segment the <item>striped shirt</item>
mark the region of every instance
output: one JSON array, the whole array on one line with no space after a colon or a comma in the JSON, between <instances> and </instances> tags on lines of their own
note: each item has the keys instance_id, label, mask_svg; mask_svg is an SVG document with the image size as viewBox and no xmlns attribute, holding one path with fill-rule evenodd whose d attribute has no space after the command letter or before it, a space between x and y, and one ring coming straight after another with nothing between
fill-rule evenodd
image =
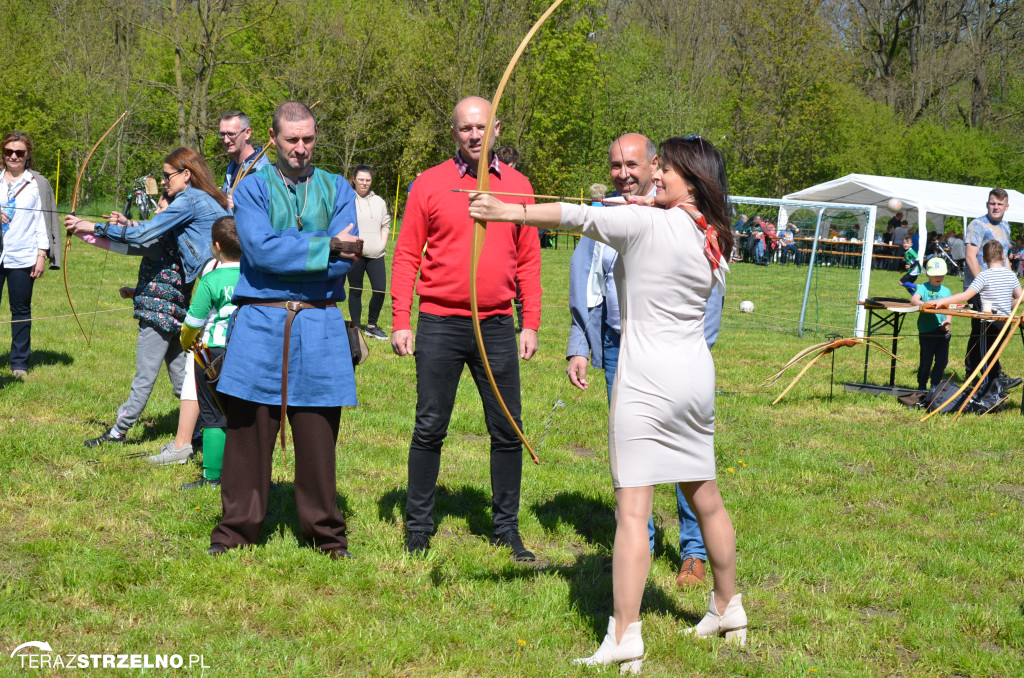
<instances>
[{"instance_id":1,"label":"striped shirt","mask_svg":"<svg viewBox=\"0 0 1024 678\"><path fill-rule=\"evenodd\" d=\"M982 308L990 308L993 312L1001 314L1009 314L1012 310L1014 290L1020 287L1020 282L1012 270L1004 267L990 268L980 271L979 275L972 281L969 288L979 293L981 298Z\"/></svg>"}]
</instances>

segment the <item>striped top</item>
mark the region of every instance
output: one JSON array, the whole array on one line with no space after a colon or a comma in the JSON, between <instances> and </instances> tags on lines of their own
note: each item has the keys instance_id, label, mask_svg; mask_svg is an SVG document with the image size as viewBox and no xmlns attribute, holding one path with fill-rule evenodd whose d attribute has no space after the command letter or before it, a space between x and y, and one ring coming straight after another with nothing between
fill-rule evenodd
<instances>
[{"instance_id":1,"label":"striped top","mask_svg":"<svg viewBox=\"0 0 1024 678\"><path fill-rule=\"evenodd\" d=\"M1008 314L1012 311L1014 290L1020 287L1020 283L1017 277L1010 269L1004 267L983 269L971 283L969 288L980 294L983 309L989 307L994 313Z\"/></svg>"}]
</instances>

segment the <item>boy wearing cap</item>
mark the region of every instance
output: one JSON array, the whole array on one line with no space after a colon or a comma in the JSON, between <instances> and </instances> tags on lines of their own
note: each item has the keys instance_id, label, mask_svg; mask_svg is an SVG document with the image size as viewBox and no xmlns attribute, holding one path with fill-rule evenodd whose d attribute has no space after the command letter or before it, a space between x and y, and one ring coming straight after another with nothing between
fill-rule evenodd
<instances>
[{"instance_id":1,"label":"boy wearing cap","mask_svg":"<svg viewBox=\"0 0 1024 678\"><path fill-rule=\"evenodd\" d=\"M951 320L950 316L919 313L917 321L920 344L920 363L918 371L918 388L923 391L928 389L929 373L933 389L942 381L948 360ZM917 285L911 301L913 305L917 306L951 296L951 291L942 284L947 273L947 268L944 260L936 257L928 261L924 269L929 281Z\"/></svg>"}]
</instances>

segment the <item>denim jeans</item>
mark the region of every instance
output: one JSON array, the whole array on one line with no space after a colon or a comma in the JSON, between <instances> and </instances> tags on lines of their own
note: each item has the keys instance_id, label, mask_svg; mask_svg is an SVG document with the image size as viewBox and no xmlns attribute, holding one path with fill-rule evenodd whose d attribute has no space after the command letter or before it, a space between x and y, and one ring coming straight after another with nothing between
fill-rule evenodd
<instances>
[{"instance_id":1,"label":"denim jeans","mask_svg":"<svg viewBox=\"0 0 1024 678\"><path fill-rule=\"evenodd\" d=\"M492 496L492 517L495 535L517 527L522 471L522 446L515 432L505 417L489 385L475 341L470 318L420 313L418 322L415 345L417 381L417 401L414 431L409 453L406 523L408 531L432 532L435 524L432 515L442 447L446 435L463 367L468 365L483 404L486 425L490 436L490 469ZM481 321L481 330L496 383L515 421L521 427L519 355L512 316L493 316Z\"/></svg>"},{"instance_id":2,"label":"denim jeans","mask_svg":"<svg viewBox=\"0 0 1024 678\"><path fill-rule=\"evenodd\" d=\"M707 557L699 526L678 485L675 486L677 495L677 510L680 527L680 535L679 544L681 557L686 558L692 556L706 561ZM621 337L620 333L609 327L604 325L602 334L603 342L603 360L609 403L618 362ZM648 528L650 548L653 553L655 545L655 528L652 516L649 520Z\"/></svg>"},{"instance_id":3,"label":"denim jeans","mask_svg":"<svg viewBox=\"0 0 1024 678\"><path fill-rule=\"evenodd\" d=\"M32 267L22 268L8 268L0 265L0 299L2 299L3 290L6 283L12 322L11 327L11 342L9 360L11 370L28 370L31 345L31 302L34 280L31 276Z\"/></svg>"}]
</instances>

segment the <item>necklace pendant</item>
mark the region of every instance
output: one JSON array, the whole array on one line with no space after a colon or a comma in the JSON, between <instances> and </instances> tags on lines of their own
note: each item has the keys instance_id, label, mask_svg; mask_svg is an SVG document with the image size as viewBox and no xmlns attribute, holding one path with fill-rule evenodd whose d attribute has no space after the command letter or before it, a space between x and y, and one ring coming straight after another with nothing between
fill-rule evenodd
<instances>
[{"instance_id":1,"label":"necklace pendant","mask_svg":"<svg viewBox=\"0 0 1024 678\"><path fill-rule=\"evenodd\" d=\"M299 230L301 230L303 226L300 214L296 216L297 223Z\"/></svg>"}]
</instances>

